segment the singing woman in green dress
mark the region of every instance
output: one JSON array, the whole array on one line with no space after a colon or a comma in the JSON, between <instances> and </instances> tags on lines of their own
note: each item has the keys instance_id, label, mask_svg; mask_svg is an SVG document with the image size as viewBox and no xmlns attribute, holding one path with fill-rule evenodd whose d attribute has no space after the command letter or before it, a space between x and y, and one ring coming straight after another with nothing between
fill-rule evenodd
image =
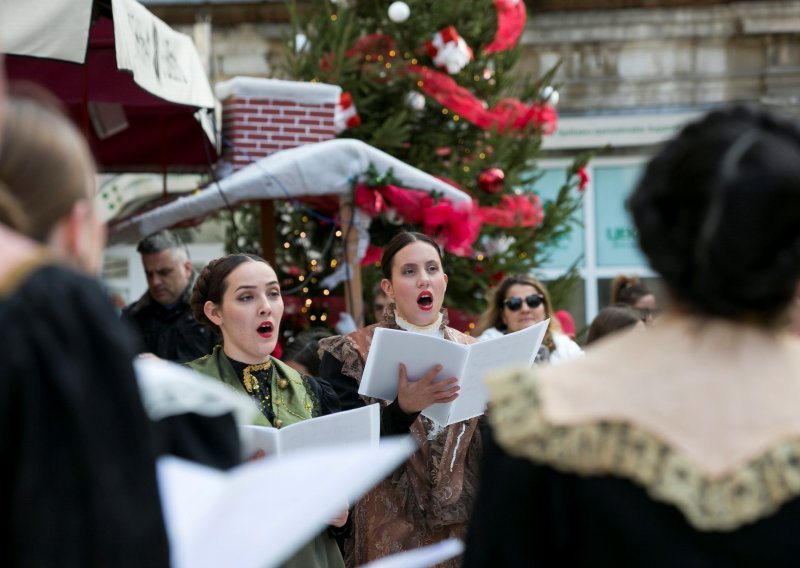
<instances>
[{"instance_id":1,"label":"singing woman in green dress","mask_svg":"<svg viewBox=\"0 0 800 568\"><path fill-rule=\"evenodd\" d=\"M213 328L224 340L211 354L186 364L198 372L217 379L250 396L262 411L254 423L278 428L339 410L338 400L333 390L314 378L301 374L271 355L278 342L280 321L283 314L284 306L276 273L266 261L256 256L244 254L234 254L211 261L203 270L196 281L191 300L192 309L197 320ZM342 567L344 563L332 532L346 524L347 510L331 522L332 529L323 532L291 558L284 566L302 568Z\"/></svg>"}]
</instances>

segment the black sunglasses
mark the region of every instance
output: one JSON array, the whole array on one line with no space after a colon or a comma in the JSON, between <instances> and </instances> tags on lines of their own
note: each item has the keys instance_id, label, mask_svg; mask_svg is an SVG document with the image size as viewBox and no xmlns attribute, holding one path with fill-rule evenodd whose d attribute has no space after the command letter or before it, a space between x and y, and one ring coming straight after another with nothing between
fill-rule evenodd
<instances>
[{"instance_id":1,"label":"black sunglasses","mask_svg":"<svg viewBox=\"0 0 800 568\"><path fill-rule=\"evenodd\" d=\"M519 297L511 297L504 300L503 305L512 311L517 311L522 308L523 298ZM543 304L544 299L541 295L533 294L524 298L524 302L531 308L536 308Z\"/></svg>"}]
</instances>

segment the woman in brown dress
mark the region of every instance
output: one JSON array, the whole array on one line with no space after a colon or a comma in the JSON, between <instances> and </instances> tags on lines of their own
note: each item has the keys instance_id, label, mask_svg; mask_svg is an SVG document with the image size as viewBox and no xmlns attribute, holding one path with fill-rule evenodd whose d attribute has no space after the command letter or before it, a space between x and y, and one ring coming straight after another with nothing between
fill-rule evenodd
<instances>
[{"instance_id":1,"label":"woman in brown dress","mask_svg":"<svg viewBox=\"0 0 800 568\"><path fill-rule=\"evenodd\" d=\"M441 368L435 367L419 380L409 381L402 364L398 379L398 398L389 404L383 403L381 421L382 435L411 433L420 448L404 465L356 504L352 516L352 534L345 544L347 565L354 566L391 554L424 546L451 537L463 537L474 500L481 452L480 417L442 427L420 415L420 411L434 403L453 401L458 395L455 377L433 382ZM321 340L322 361L320 375L334 385L345 410L376 401L358 396L358 389L375 329L381 327L429 335L461 343L471 343L473 339L447 326L446 310L442 309L448 277L443 272L441 252L434 240L424 234L404 232L396 236L385 249L381 263L383 272L382 289L391 302L381 322L347 335ZM453 559L447 566L457 566L459 561ZM398 373L393 369L386 369L387 373Z\"/></svg>"}]
</instances>

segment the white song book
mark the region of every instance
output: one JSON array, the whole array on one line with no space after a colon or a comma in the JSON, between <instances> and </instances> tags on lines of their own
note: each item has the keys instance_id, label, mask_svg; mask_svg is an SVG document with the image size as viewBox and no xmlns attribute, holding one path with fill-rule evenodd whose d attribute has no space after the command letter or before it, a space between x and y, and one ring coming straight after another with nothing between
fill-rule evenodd
<instances>
[{"instance_id":1,"label":"white song book","mask_svg":"<svg viewBox=\"0 0 800 568\"><path fill-rule=\"evenodd\" d=\"M496 338L468 345L464 345L438 338L411 332L381 328L375 330L359 390L361 395L392 401L397 395L399 365L404 362L409 379L421 379L436 363L444 366L436 380L442 380L452 377L459 378L459 397L452 402L444 404L434 404L422 411L424 416L442 425L448 425L480 415L485 411L488 395L482 379L489 372L506 367L519 366L531 367L542 341L550 320L546 320L528 328Z\"/></svg>"},{"instance_id":2,"label":"white song book","mask_svg":"<svg viewBox=\"0 0 800 568\"><path fill-rule=\"evenodd\" d=\"M170 456L159 458L158 478L165 523L170 542L171 564L174 568L217 568L224 565L242 568L271 568L280 566L301 547L326 527L331 519L396 468L415 450L415 443L408 436L401 438L386 438L377 446L358 444L294 452L286 456L253 461L224 472Z\"/></svg>"},{"instance_id":3,"label":"white song book","mask_svg":"<svg viewBox=\"0 0 800 568\"><path fill-rule=\"evenodd\" d=\"M242 442L243 457L248 458L259 450L263 451L267 456L275 455L279 456L295 451L315 448L357 444L377 446L380 438L380 412L378 403L364 407L301 421L279 429L253 425L240 426Z\"/></svg>"}]
</instances>

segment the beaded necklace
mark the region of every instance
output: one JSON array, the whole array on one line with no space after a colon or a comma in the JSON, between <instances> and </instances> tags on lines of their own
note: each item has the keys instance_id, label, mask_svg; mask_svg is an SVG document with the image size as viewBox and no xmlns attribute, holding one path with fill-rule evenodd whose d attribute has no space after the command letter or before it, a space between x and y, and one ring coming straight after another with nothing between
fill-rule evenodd
<instances>
[{"instance_id":1,"label":"beaded necklace","mask_svg":"<svg viewBox=\"0 0 800 568\"><path fill-rule=\"evenodd\" d=\"M278 376L276 368L271 359L264 363L249 365L233 360L231 362L240 377L242 384L247 392L254 400L262 413L274 427L279 428L283 426L284 422L278 415L282 413L291 415L302 420L308 419L313 413L313 403L309 396L309 388L304 384L302 390L306 395L302 406L309 412L309 416L305 416L294 411L287 403L285 396L289 392L290 380L286 378ZM278 388L273 400L271 387L274 379Z\"/></svg>"}]
</instances>

